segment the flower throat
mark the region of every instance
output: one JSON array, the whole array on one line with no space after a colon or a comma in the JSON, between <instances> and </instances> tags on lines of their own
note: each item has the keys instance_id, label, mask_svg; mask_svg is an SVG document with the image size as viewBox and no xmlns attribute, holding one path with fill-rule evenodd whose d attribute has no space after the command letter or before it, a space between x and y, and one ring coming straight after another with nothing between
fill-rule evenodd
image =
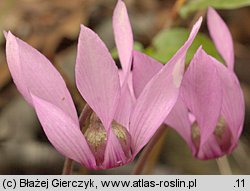
<instances>
[{"instance_id":1,"label":"flower throat","mask_svg":"<svg viewBox=\"0 0 250 191\"><path fill-rule=\"evenodd\" d=\"M84 134L86 138L88 144L92 152L95 157L97 165L99 166L103 163L105 154L105 151L107 143L108 134L101 121L95 113L93 112L90 117L90 120L89 125L85 133ZM111 124L111 129L118 140L125 155L129 160L131 156L131 137L129 133L126 128L114 120Z\"/></svg>"}]
</instances>

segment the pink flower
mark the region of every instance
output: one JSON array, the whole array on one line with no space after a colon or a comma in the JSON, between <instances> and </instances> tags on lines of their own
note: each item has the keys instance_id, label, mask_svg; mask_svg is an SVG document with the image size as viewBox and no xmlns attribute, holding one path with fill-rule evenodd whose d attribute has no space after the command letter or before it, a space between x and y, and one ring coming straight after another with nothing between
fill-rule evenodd
<instances>
[{"instance_id":1,"label":"pink flower","mask_svg":"<svg viewBox=\"0 0 250 191\"><path fill-rule=\"evenodd\" d=\"M230 154L237 144L240 135L243 127L244 117L244 97L238 80L233 70L234 60L233 44L231 35L226 25L214 9L209 8L208 13L208 28L216 47L224 60L227 66L224 65L212 57L206 54L202 47L198 49L185 74L180 88L181 93L175 105L165 121L169 125L175 129L184 139L192 150L193 155L200 159L212 159L226 154ZM143 89L143 85L138 84L139 78L147 79L144 84L158 71L162 68L162 65L155 61L151 60L150 62L145 60L143 72L137 68L143 67L136 63L134 65L134 72L138 79L134 80L135 91L136 95ZM137 56L135 55L134 61Z\"/></svg>"},{"instance_id":2,"label":"pink flower","mask_svg":"<svg viewBox=\"0 0 250 191\"><path fill-rule=\"evenodd\" d=\"M184 68L184 60L187 48L190 46L201 24L201 20L195 26L188 40L167 65L162 68L147 84L136 101L133 99L131 89L130 72L132 56L133 38L126 8L122 1L118 1L117 5L114 12L113 23L115 38L123 70L119 73L115 63L101 39L92 30L82 25L79 38L75 71L76 75L76 84L79 91L93 111L88 128L84 135L81 131L75 107L69 92L62 77L49 61L39 52L9 32L5 34L6 38L6 52L8 65L15 84L20 92L29 104L33 106L36 112L42 126L50 142L61 154L70 158L91 169L102 169L115 167L126 164L133 160L137 153L144 147L171 110L175 103L179 94L179 87L182 79Z\"/></svg>"}]
</instances>

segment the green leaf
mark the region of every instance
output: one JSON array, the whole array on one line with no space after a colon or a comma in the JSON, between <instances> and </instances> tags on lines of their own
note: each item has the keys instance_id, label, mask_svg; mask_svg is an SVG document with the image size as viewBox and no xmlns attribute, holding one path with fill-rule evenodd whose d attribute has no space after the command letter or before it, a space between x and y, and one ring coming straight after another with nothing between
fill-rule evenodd
<instances>
[{"instance_id":1,"label":"green leaf","mask_svg":"<svg viewBox=\"0 0 250 191\"><path fill-rule=\"evenodd\" d=\"M184 17L188 16L188 14L197 10L205 9L210 6L211 6L218 9L233 9L242 7L250 5L250 0L189 0L187 4L183 6L180 10L180 14L183 18Z\"/></svg>"},{"instance_id":2,"label":"green leaf","mask_svg":"<svg viewBox=\"0 0 250 191\"><path fill-rule=\"evenodd\" d=\"M163 63L166 63L177 51L185 42L188 38L190 31L184 28L174 28L172 29L164 30L162 31L153 39L152 46L146 49L144 52L159 61ZM188 51L186 60L189 62L192 58L199 46L202 45L204 50L210 55L221 61L222 60L213 43L205 34L199 33L198 34L195 39Z\"/></svg>"}]
</instances>

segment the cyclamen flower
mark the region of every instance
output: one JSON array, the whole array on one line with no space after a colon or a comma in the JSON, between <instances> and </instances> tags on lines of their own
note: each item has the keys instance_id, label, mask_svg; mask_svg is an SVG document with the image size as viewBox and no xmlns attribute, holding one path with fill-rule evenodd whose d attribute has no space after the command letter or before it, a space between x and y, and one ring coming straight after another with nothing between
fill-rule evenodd
<instances>
[{"instance_id":1,"label":"cyclamen flower","mask_svg":"<svg viewBox=\"0 0 250 191\"><path fill-rule=\"evenodd\" d=\"M192 42L200 26L201 21L194 26L189 38L185 44L172 59L169 63L160 70L146 85L135 103L131 95L130 82L130 71L132 56L133 39L129 21L125 5L122 1L118 1L113 17L113 25L116 43L123 69L122 74L122 78L119 77L119 72L113 60L106 47L99 37L90 29L82 25L79 38L75 71L76 75L76 84L79 91L85 100L92 109L93 113L90 118L90 124L84 136L79 123L76 110L72 99L63 79L59 73L47 59L39 52L9 32L5 34L6 38L6 52L8 65L15 84L20 92L26 100L35 110L45 133L52 145L63 155L70 158L91 169L102 169L111 168L126 164L132 161L138 152L144 147L166 117L174 105L179 94L179 87L182 79L184 68L184 60L186 51Z\"/></svg>"},{"instance_id":2,"label":"cyclamen flower","mask_svg":"<svg viewBox=\"0 0 250 191\"><path fill-rule=\"evenodd\" d=\"M192 136L194 151L197 158L206 159L216 158L226 154L230 154L236 146L242 130L244 121L244 99L240 84L233 70L234 64L234 54L232 38L228 28L224 22L214 9L210 8L209 7L207 16L208 28L211 36L218 50L225 62L226 66L221 63L214 58L208 55L200 48L196 53L184 77L182 93L183 95L183 99L195 121L192 125Z\"/></svg>"},{"instance_id":3,"label":"cyclamen flower","mask_svg":"<svg viewBox=\"0 0 250 191\"><path fill-rule=\"evenodd\" d=\"M180 90L180 95L175 105L165 121L169 125L177 131L185 140L191 149L194 156L200 159L210 159L219 157L226 154L230 154L236 146L243 127L244 117L244 97L238 80L233 70L234 62L234 55L232 38L226 25L214 9L209 8L208 13L208 28L216 47L224 60L225 60L226 66L221 63L214 58L206 54L202 47L198 49L187 70L184 75ZM161 64L153 60L145 59L143 63L134 63L134 75L138 76L134 83L134 87L140 86L135 91L135 95L138 95L138 89L143 90L143 85L138 85L139 78L147 76L147 80L163 67ZM144 64L145 71L137 68L142 67L141 64ZM135 53L134 60L140 60L136 58L138 53ZM144 84L148 82L144 80ZM148 68L152 69L146 70Z\"/></svg>"}]
</instances>

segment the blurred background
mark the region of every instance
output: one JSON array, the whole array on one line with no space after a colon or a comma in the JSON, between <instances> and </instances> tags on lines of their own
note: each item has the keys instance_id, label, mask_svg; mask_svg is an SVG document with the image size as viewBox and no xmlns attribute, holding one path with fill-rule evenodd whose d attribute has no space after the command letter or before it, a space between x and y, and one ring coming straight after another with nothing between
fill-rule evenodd
<instances>
[{"instance_id":1,"label":"blurred background","mask_svg":"<svg viewBox=\"0 0 250 191\"><path fill-rule=\"evenodd\" d=\"M250 128L250 47L250 0L239 1L235 0L177 0L125 0L132 26L135 42L135 49L145 52L165 64L187 38L190 28L200 15L206 17L206 8L211 5L215 7L228 25L233 36L236 60L235 69L241 83L245 98L246 110L244 130L237 148L228 158L234 174L250 174ZM79 113L84 106L84 102L80 96L74 84L74 69L76 53L77 40L81 23L88 26L100 35L119 65L117 58L112 29L112 14L116 4L116 0L5 0L0 0L0 31L8 30L40 51L55 65L63 76L72 94ZM62 170L64 159L49 143L38 121L33 109L23 99L18 92L12 80L6 63L5 52L5 40L1 31L0 38L0 169L0 174L60 174ZM188 147L174 130L168 129L160 139L145 166L143 174L220 174L215 160L201 161L193 158ZM189 61L200 43L208 53L221 60L209 37L205 20L200 31L188 53L187 62ZM136 162L134 162L127 166L109 170L99 171L89 171L77 164L74 167L73 174L130 174Z\"/></svg>"}]
</instances>

